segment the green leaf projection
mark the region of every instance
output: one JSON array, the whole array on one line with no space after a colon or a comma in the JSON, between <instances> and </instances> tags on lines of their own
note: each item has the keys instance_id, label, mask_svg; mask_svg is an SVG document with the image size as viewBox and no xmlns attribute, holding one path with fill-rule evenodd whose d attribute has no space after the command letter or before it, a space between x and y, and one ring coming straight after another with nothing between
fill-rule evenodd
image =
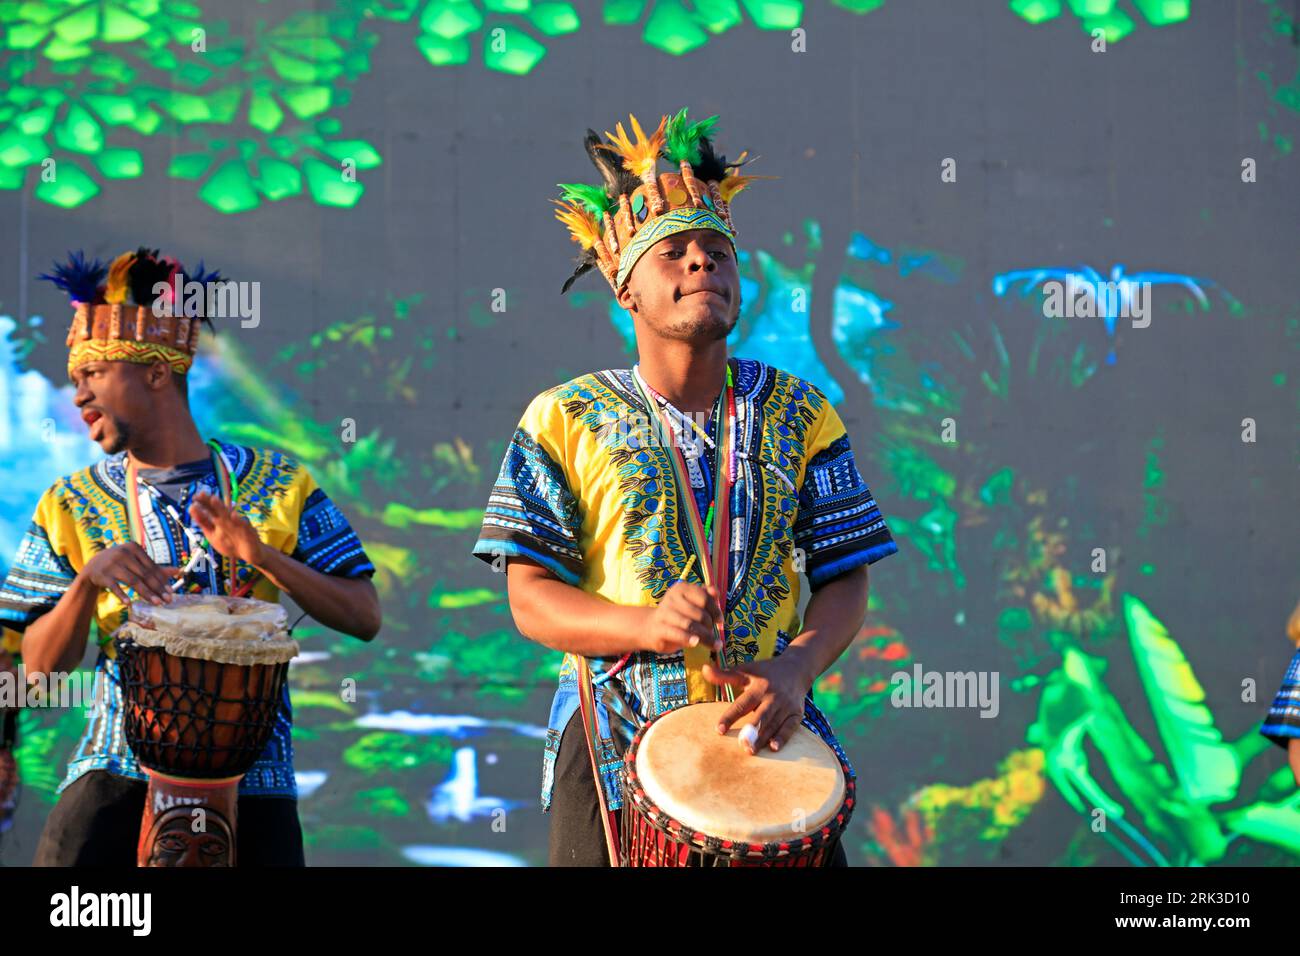
<instances>
[{"instance_id":1,"label":"green leaf projection","mask_svg":"<svg viewBox=\"0 0 1300 956\"><path fill-rule=\"evenodd\" d=\"M340 117L355 85L371 72L379 38L375 24L393 20L410 26L416 48L433 67L474 66L522 78L539 67L554 44L574 43L584 24L575 4L547 0L338 0L270 22L257 18L249 35L236 35L219 4L170 0L30 0L0 3L0 190L29 189L38 200L66 209L79 208L114 181L164 173L146 168L138 148L141 137L163 136L175 143L166 175L195 183L196 196L220 213L237 214L299 196L325 207L349 208L366 192L362 172L384 161L375 145L344 135ZM602 25L635 29L644 43L671 56L684 56L734 27L786 32L803 24L807 4L795 0L606 0L599 7ZM1112 42L1132 31L1135 23L1118 0L1012 1L1010 11L1034 24L1072 13L1086 30L1101 28ZM1176 23L1190 16L1190 0L1132 0L1138 16L1153 27ZM884 6L884 0L831 0L826 5L843 14L867 14Z\"/></svg>"},{"instance_id":2,"label":"green leaf projection","mask_svg":"<svg viewBox=\"0 0 1300 956\"><path fill-rule=\"evenodd\" d=\"M1300 795L1274 803L1260 797L1277 787L1268 781L1250 804L1240 805L1239 792L1244 764L1262 749L1252 736L1236 746L1223 741L1188 660L1163 626L1137 597L1125 594L1123 602L1132 656L1137 666L1169 765L1162 762L1136 729L1102 679L1108 663L1071 645L1064 648L1062 666L1049 675L1042 688L1038 719L1028 730L1027 739L1046 751L1048 775L1073 808L1133 864L1189 865L1211 863L1222 859L1232 838L1245 835L1300 855L1300 828L1295 827ZM1088 744L1101 755L1100 765L1089 763ZM1231 808L1218 805L1238 802Z\"/></svg>"},{"instance_id":3,"label":"green leaf projection","mask_svg":"<svg viewBox=\"0 0 1300 956\"><path fill-rule=\"evenodd\" d=\"M933 437L942 418L997 420L1014 401L1021 426L1032 427L1031 408L1059 427L1072 410L1091 421L1116 417L1146 374L1124 339L1115 364L1103 362L1111 343L1104 327L1047 320L1013 298L985 319L953 321L946 341L929 335L886 290L907 282L953 288L972 280L969 264L937 250L886 247L858 233L838 253L806 222L807 243L751 252L742 264L746 303L733 351L758 358L778 328L784 364L828 369L832 350L843 364L842 393L867 387L877 420L860 459L903 547L914 554L885 588L873 589L867 620L845 654L815 684L816 699L860 767L909 766L911 772L862 776L862 810L849 837L856 859L895 866L998 863L1006 847L1025 841L1043 863L1173 865L1242 862L1293 863L1300 854L1300 799L1282 769L1261 781L1255 763L1271 746L1237 717L1238 739L1224 739L1226 699L1206 693L1192 660L1146 594L1162 593L1160 569L1176 540L1166 512L1168 439L1160 431L1105 446L1114 485L1092 491L1077 478L1089 474L1094 439L1085 428L1044 456L994 429L946 443ZM468 435L428 444L393 421L418 415L453 359L445 330L428 321L429 294L388 295L376 308L303 333L272 355L253 355L233 333L214 337L194 386L205 430L235 441L278 447L305 463L354 523L375 565L387 619L383 639L368 647L311 626L296 631L309 655L291 671L295 751L314 860L386 864L441 859L428 844L431 819L449 840L474 842L473 819L511 801L466 794L479 755L458 736L492 734L491 754L512 765L530 799L542 732L535 702L557 679L559 656L516 633L501 589L463 554L481 519L481 493L501 450L491 437ZM978 748L984 771L952 780L956 752L971 750L967 734L935 741L929 763L889 750L917 739L890 700L896 679L952 641L977 642L983 660L1003 673L1005 749ZM82 716L25 714L18 757L25 783L48 804ZM385 415L340 444L336 422L319 421L299 395L321 381L335 383L340 407L382 407ZM814 335L829 309L814 299L808 312L790 308L789 287L810 283L818 270L832 270L833 329ZM1130 502L1138 521L1115 536L1091 523L1103 495ZM1291 317L1266 344L1282 369L1300 353L1300 320ZM466 317L464 334L492 339L502 318L480 307ZM339 698L343 679L379 691L384 701ZM1084 542L1113 548L1106 571L1090 566ZM570 311L606 315L607 297L575 300ZM19 355L47 346L30 330L18 336ZM1132 671L1137 692L1114 690L1116 671ZM1057 829L1034 831L1054 811ZM1222 319L1236 321L1235 309L1215 306ZM1284 376L1270 387L1297 390Z\"/></svg>"}]
</instances>

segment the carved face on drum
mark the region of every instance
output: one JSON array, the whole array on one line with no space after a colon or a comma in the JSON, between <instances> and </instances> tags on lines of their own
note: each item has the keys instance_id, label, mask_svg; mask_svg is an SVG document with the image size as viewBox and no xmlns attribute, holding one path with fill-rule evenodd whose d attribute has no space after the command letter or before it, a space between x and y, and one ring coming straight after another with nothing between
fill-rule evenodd
<instances>
[{"instance_id":1,"label":"carved face on drum","mask_svg":"<svg viewBox=\"0 0 1300 956\"><path fill-rule=\"evenodd\" d=\"M149 838L151 845L148 867L227 867L231 865L233 835L227 821L219 815L209 812L195 818L195 807L179 806L165 812L155 819ZM196 832L200 819L203 827Z\"/></svg>"}]
</instances>

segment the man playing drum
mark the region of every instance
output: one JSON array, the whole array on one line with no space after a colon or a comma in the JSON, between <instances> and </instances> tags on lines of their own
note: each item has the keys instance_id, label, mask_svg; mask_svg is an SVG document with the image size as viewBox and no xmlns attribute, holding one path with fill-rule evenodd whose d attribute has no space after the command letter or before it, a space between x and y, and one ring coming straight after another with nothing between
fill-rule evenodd
<instances>
[{"instance_id":1,"label":"man playing drum","mask_svg":"<svg viewBox=\"0 0 1300 956\"><path fill-rule=\"evenodd\" d=\"M68 337L68 373L76 388L74 401L94 440L109 457L57 482L43 495L0 594L0 622L24 631L21 650L29 676L73 671L83 658L92 621L98 634L94 705L37 847L36 865L134 865L146 788L145 775L123 738L121 689L111 636L124 621L130 599L165 605L180 591L249 596L274 603L282 592L323 625L368 641L380 630L381 616L371 563L346 519L300 464L278 452L202 439L191 413L186 380L199 339L200 320L160 291L184 271L175 261L142 249L119 257L107 267L76 254L47 277L69 294L77 310ZM303 865L304 857L292 757L290 709L287 688L269 745L239 784L238 858L241 865ZM220 282L200 270L186 281Z\"/></svg>"},{"instance_id":2,"label":"man playing drum","mask_svg":"<svg viewBox=\"0 0 1300 956\"><path fill-rule=\"evenodd\" d=\"M714 153L710 138L716 117L692 123L683 109L647 136L635 119L606 141L589 129L585 144L603 185L567 184L557 215L584 249L572 280L593 267L604 275L634 326L639 358L634 369L594 372L545 391L530 402L507 450L473 553L508 573L509 600L516 624L525 636L565 653L544 749L542 807L551 813L551 865L607 865L622 805L620 758L640 726L673 708L735 696L715 730L756 721L750 752L783 747L802 723L843 757L843 752L811 695L812 682L848 648L863 621L868 599L868 565L898 551L873 496L860 475L841 419L823 392L806 381L760 362L728 357L726 341L742 305L729 201L754 179ZM812 591L803 622L798 613L801 570ZM658 159L666 158L676 171L658 174Z\"/></svg>"}]
</instances>

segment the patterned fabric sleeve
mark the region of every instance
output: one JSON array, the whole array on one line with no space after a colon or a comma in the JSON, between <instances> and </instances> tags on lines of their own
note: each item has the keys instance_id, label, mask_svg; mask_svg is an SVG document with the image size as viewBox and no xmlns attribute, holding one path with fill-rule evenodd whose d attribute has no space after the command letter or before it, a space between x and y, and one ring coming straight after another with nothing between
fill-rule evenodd
<instances>
[{"instance_id":1,"label":"patterned fabric sleeve","mask_svg":"<svg viewBox=\"0 0 1300 956\"><path fill-rule=\"evenodd\" d=\"M323 490L314 483L308 474L307 479L309 490L298 521L297 543L292 557L319 572L339 577L354 578L373 575L376 569L365 552L361 542L343 514Z\"/></svg>"},{"instance_id":2,"label":"patterned fabric sleeve","mask_svg":"<svg viewBox=\"0 0 1300 956\"><path fill-rule=\"evenodd\" d=\"M500 557L522 556L538 562L567 583L577 586L583 573L583 560L578 540L581 522L577 500L564 467L566 440L565 415L557 399L549 392L537 396L529 405L508 446L485 512L480 535L472 553L491 565Z\"/></svg>"},{"instance_id":3,"label":"patterned fabric sleeve","mask_svg":"<svg viewBox=\"0 0 1300 956\"><path fill-rule=\"evenodd\" d=\"M1275 743L1285 748L1289 746L1290 741L1300 737L1300 650L1297 650L1288 667L1279 690L1260 729L1260 733Z\"/></svg>"},{"instance_id":4,"label":"patterned fabric sleeve","mask_svg":"<svg viewBox=\"0 0 1300 956\"><path fill-rule=\"evenodd\" d=\"M56 605L76 577L76 572L68 556L58 552L51 542L49 529L57 504L55 492L53 488L42 497L30 526L20 544L14 563L0 588L0 622L20 631Z\"/></svg>"},{"instance_id":5,"label":"patterned fabric sleeve","mask_svg":"<svg viewBox=\"0 0 1300 956\"><path fill-rule=\"evenodd\" d=\"M868 487L858 470L846 430L839 415L824 394L819 393L824 409L810 430L807 445L807 463L801 488L795 530L795 544L803 550L810 588L814 590L834 578L861 565L872 563L897 552L898 548Z\"/></svg>"}]
</instances>

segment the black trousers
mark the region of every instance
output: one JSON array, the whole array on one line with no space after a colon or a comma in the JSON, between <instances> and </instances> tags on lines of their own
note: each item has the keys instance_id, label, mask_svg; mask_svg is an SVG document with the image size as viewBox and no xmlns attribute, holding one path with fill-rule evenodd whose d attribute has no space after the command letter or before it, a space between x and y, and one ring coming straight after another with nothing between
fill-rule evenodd
<instances>
[{"instance_id":1,"label":"black trousers","mask_svg":"<svg viewBox=\"0 0 1300 956\"><path fill-rule=\"evenodd\" d=\"M36 851L34 866L83 866L134 867L148 784L102 771L91 771L76 780L63 792L46 821ZM292 798L239 796L237 807L236 857L238 866L305 866L301 826L297 814L297 801Z\"/></svg>"},{"instance_id":2,"label":"black trousers","mask_svg":"<svg viewBox=\"0 0 1300 956\"><path fill-rule=\"evenodd\" d=\"M600 816L600 806L590 757L587 748L580 709L571 718L562 735L556 762L550 817L549 866L567 866L608 867L610 863ZM836 846L828 865L834 867L844 867L848 865L842 842ZM623 812L620 808L615 814L621 827ZM621 743L615 740L615 748L621 754L623 750Z\"/></svg>"}]
</instances>

